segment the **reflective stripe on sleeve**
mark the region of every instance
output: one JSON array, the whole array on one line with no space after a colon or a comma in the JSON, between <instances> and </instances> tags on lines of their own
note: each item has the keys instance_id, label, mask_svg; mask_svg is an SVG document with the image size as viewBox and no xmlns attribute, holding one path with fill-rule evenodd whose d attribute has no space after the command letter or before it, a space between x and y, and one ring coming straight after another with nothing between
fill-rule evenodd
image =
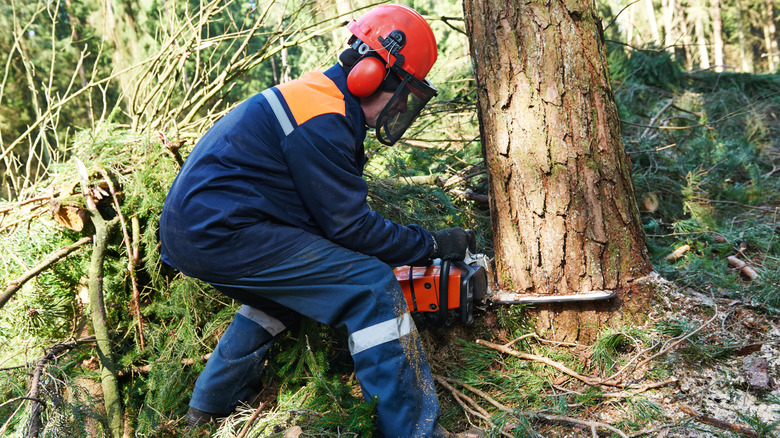
<instances>
[{"instance_id":1,"label":"reflective stripe on sleeve","mask_svg":"<svg viewBox=\"0 0 780 438\"><path fill-rule=\"evenodd\" d=\"M410 314L406 313L400 317L385 321L357 331L353 333L349 336L349 345L350 353L354 355L363 351L388 342L396 340L411 333L415 328Z\"/></svg>"},{"instance_id":2,"label":"reflective stripe on sleeve","mask_svg":"<svg viewBox=\"0 0 780 438\"><path fill-rule=\"evenodd\" d=\"M274 337L286 329L286 327L282 322L260 310L246 305L242 305L237 313L249 319L262 327Z\"/></svg>"},{"instance_id":3,"label":"reflective stripe on sleeve","mask_svg":"<svg viewBox=\"0 0 780 438\"><path fill-rule=\"evenodd\" d=\"M282 129L285 135L289 135L294 129L292 124L279 99L272 89L269 88L261 92L268 102Z\"/></svg>"}]
</instances>

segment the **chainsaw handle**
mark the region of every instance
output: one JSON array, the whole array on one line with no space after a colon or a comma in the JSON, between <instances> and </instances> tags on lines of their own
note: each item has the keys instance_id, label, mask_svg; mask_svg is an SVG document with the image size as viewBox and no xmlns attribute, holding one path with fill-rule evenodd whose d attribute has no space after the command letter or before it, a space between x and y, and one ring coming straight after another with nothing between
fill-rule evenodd
<instances>
[{"instance_id":1,"label":"chainsaw handle","mask_svg":"<svg viewBox=\"0 0 780 438\"><path fill-rule=\"evenodd\" d=\"M442 326L446 325L448 317L448 309L449 305L448 303L449 293L448 289L449 285L449 275L451 264L451 260L442 260L440 265L439 284L439 308L437 314L437 321L438 325Z\"/></svg>"}]
</instances>

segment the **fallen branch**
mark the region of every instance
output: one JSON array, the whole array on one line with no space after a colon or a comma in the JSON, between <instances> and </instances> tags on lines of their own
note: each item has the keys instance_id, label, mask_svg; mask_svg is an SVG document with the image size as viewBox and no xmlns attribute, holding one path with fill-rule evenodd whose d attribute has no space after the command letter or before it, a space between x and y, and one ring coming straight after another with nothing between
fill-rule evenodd
<instances>
[{"instance_id":1,"label":"fallen branch","mask_svg":"<svg viewBox=\"0 0 780 438\"><path fill-rule=\"evenodd\" d=\"M123 426L123 419L120 388L117 380L116 367L113 357L107 320L105 306L103 284L105 255L112 235L120 223L117 217L110 220L105 220L97 209L95 198L88 181L89 176L86 168L81 160L74 158L80 179L82 191L87 206L95 229L94 242L88 273L88 288L93 328L97 342L97 352L100 362L101 386L103 390L104 403L108 420L108 424L112 438L122 438Z\"/></svg>"},{"instance_id":2,"label":"fallen branch","mask_svg":"<svg viewBox=\"0 0 780 438\"><path fill-rule=\"evenodd\" d=\"M751 438L758 438L759 436L755 431L749 428L724 421L705 415L699 413L690 407L684 404L680 404L679 406L681 410L698 421L716 427L720 429L739 433Z\"/></svg>"},{"instance_id":3,"label":"fallen branch","mask_svg":"<svg viewBox=\"0 0 780 438\"><path fill-rule=\"evenodd\" d=\"M152 368L153 368L151 364L148 364L143 366L137 367L133 367L117 371L117 377L123 377L132 374L143 374L151 372ZM197 361L208 361L211 355L211 352L197 359L193 359L187 358L181 360L181 364L184 366L189 366L193 365Z\"/></svg>"},{"instance_id":4,"label":"fallen branch","mask_svg":"<svg viewBox=\"0 0 780 438\"><path fill-rule=\"evenodd\" d=\"M32 404L27 437L37 437L40 432L40 415L42 411L46 406L45 402L38 397L41 377L44 368L49 361L56 359L59 354L66 350L70 350L82 343L93 341L95 337L88 337L63 344L56 344L49 348L35 363L35 368L27 396L18 398L32 400Z\"/></svg>"},{"instance_id":5,"label":"fallen branch","mask_svg":"<svg viewBox=\"0 0 780 438\"><path fill-rule=\"evenodd\" d=\"M482 391L471 386L453 379L435 375L434 378L443 386L451 391L454 395L458 394L471 403L478 406L472 399L466 396L449 384L450 382L459 384L470 391L481 397L502 411L515 415L519 414L516 411L500 403ZM593 428L597 428L606 429L615 433L623 438L629 438L626 434L614 427L603 423L578 419L565 416L544 414L540 413L526 413L523 415L540 418L545 421L554 422L561 422L586 426ZM480 408L485 415L489 415L484 409Z\"/></svg>"},{"instance_id":6,"label":"fallen branch","mask_svg":"<svg viewBox=\"0 0 780 438\"><path fill-rule=\"evenodd\" d=\"M618 435L623 438L629 438L625 433L614 427L604 423L584 420L558 415L536 414L532 414L547 421L556 422L563 422L596 428L606 429Z\"/></svg>"},{"instance_id":7,"label":"fallen branch","mask_svg":"<svg viewBox=\"0 0 780 438\"><path fill-rule=\"evenodd\" d=\"M650 121L648 124L649 126L644 130L640 136L640 140L648 136L652 126L655 126L658 120L665 111L674 105L674 98L672 98Z\"/></svg>"},{"instance_id":8,"label":"fallen branch","mask_svg":"<svg viewBox=\"0 0 780 438\"><path fill-rule=\"evenodd\" d=\"M489 203L489 196L476 193L469 189L469 190L450 189L449 192L462 198L468 200L474 201L481 204L488 205Z\"/></svg>"},{"instance_id":9,"label":"fallen branch","mask_svg":"<svg viewBox=\"0 0 780 438\"><path fill-rule=\"evenodd\" d=\"M54 252L45 260L15 280L10 283L0 297L0 309L4 306L17 291L27 282L58 261L77 250L84 245L92 241L92 237L84 237L71 245Z\"/></svg>"},{"instance_id":10,"label":"fallen branch","mask_svg":"<svg viewBox=\"0 0 780 438\"><path fill-rule=\"evenodd\" d=\"M266 403L262 402L253 413L247 421L242 429L236 438L243 438L249 430L251 426L257 418L264 407Z\"/></svg>"},{"instance_id":11,"label":"fallen branch","mask_svg":"<svg viewBox=\"0 0 780 438\"><path fill-rule=\"evenodd\" d=\"M664 258L665 260L670 261L676 261L682 257L685 253L691 249L690 245L685 244L681 246L671 253Z\"/></svg>"},{"instance_id":12,"label":"fallen branch","mask_svg":"<svg viewBox=\"0 0 780 438\"><path fill-rule=\"evenodd\" d=\"M751 280L756 280L759 278L759 274L755 270L749 266L742 260L735 256L730 256L726 258L730 266L734 266L737 270L738 269L744 274Z\"/></svg>"},{"instance_id":13,"label":"fallen branch","mask_svg":"<svg viewBox=\"0 0 780 438\"><path fill-rule=\"evenodd\" d=\"M715 311L715 315L696 329L678 338L671 339L665 343L661 350L640 362L633 368L634 370L639 369L651 361L671 351L683 342L700 331L716 319L719 314L716 306ZM621 370L609 377L603 380L604 384L612 384L614 387L614 381L628 369L628 364L621 369ZM657 344L641 352L636 358L655 348Z\"/></svg>"},{"instance_id":14,"label":"fallen branch","mask_svg":"<svg viewBox=\"0 0 780 438\"><path fill-rule=\"evenodd\" d=\"M495 424L490 419L490 414L485 409L480 407L474 400L464 394L447 382L453 379L448 379L438 375L433 375L434 379L438 381L444 388L448 389L455 399L464 410L466 412L484 421L493 428L495 428ZM503 431L499 432L505 436L509 437L513 436ZM473 406L468 406L465 401L467 401Z\"/></svg>"},{"instance_id":15,"label":"fallen branch","mask_svg":"<svg viewBox=\"0 0 780 438\"><path fill-rule=\"evenodd\" d=\"M561 363L550 359L546 357L522 352L513 349L502 345L492 343L484 340L479 339L474 342L480 345L484 345L495 350L518 357L522 359L534 361L542 363L552 367L563 373L582 381L587 384L593 386L602 384L601 379L581 374L567 367Z\"/></svg>"}]
</instances>

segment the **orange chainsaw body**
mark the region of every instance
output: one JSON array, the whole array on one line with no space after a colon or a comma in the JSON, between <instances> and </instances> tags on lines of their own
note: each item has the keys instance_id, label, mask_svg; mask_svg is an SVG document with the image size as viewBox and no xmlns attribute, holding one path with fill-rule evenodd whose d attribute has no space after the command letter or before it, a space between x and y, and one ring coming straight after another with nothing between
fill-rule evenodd
<instances>
[{"instance_id":1,"label":"orange chainsaw body","mask_svg":"<svg viewBox=\"0 0 780 438\"><path fill-rule=\"evenodd\" d=\"M394 271L406 298L410 312L435 312L440 310L440 298L439 294L441 286L440 278L441 266L433 265L425 267L414 267L404 266L395 268ZM456 309L460 307L461 282L461 270L453 265L449 271L447 292L448 294L447 309Z\"/></svg>"},{"instance_id":2,"label":"orange chainsaw body","mask_svg":"<svg viewBox=\"0 0 780 438\"><path fill-rule=\"evenodd\" d=\"M463 261L443 261L439 260L432 265L425 267L416 267L404 266L395 268L394 273L401 286L407 301L409 311L412 315L436 325L448 325L453 319L458 319L466 325L473 323L473 313L475 304L483 302L486 298L488 289L486 272L483 266L476 264L470 264Z\"/></svg>"}]
</instances>

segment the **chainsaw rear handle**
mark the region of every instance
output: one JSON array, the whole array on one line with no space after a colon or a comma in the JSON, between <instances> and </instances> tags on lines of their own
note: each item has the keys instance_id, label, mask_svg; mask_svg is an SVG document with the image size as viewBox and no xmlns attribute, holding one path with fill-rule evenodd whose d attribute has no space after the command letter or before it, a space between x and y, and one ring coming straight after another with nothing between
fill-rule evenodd
<instances>
[{"instance_id":1,"label":"chainsaw rear handle","mask_svg":"<svg viewBox=\"0 0 780 438\"><path fill-rule=\"evenodd\" d=\"M446 325L448 321L449 303L449 279L450 269L452 264L452 260L442 260L440 265L439 286L439 306L436 320L438 325L442 326ZM467 241L466 254L472 254L476 252L476 235L473 229L466 229ZM465 324L469 320L473 321L473 317L470 315L471 310L467 304L462 290L461 297L461 302L459 306L461 309L461 318Z\"/></svg>"},{"instance_id":2,"label":"chainsaw rear handle","mask_svg":"<svg viewBox=\"0 0 780 438\"><path fill-rule=\"evenodd\" d=\"M443 326L447 324L449 305L448 301L449 295L449 275L451 264L451 260L442 260L440 268L439 285L439 308L437 314L437 325Z\"/></svg>"}]
</instances>

